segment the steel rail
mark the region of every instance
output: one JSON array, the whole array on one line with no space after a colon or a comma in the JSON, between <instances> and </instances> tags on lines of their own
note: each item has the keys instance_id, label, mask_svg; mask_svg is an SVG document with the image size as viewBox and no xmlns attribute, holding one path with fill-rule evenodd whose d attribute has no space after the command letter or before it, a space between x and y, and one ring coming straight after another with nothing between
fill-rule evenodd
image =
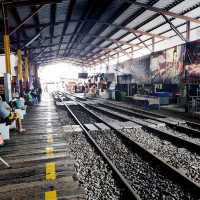
<instances>
[{"instance_id":1,"label":"steel rail","mask_svg":"<svg viewBox=\"0 0 200 200\"><path fill-rule=\"evenodd\" d=\"M78 124L82 129L85 134L89 139L90 141L95 147L101 155L106 162L107 162L114 173L126 189L127 191L126 195L124 192L125 197L127 200L132 199L137 200L141 200L140 198L133 189L127 181L115 166L111 161L100 147L92 137L90 134L76 116L66 103L64 103L64 105L67 109L70 114L71 114L73 118Z\"/></svg>"},{"instance_id":2,"label":"steel rail","mask_svg":"<svg viewBox=\"0 0 200 200\"><path fill-rule=\"evenodd\" d=\"M135 108L128 106L129 109L137 112L137 111L141 113L147 114L160 118L167 118L167 116L161 114L155 113L148 111L137 108ZM107 100L100 98L90 98L88 99L95 100L93 99L98 100L99 100L107 103L111 105L115 106L117 105ZM122 106L124 105L119 105L117 104L118 107L127 108L127 107Z\"/></svg>"},{"instance_id":3,"label":"steel rail","mask_svg":"<svg viewBox=\"0 0 200 200\"><path fill-rule=\"evenodd\" d=\"M185 139L179 138L181 137L176 136L168 131L162 130L161 130L158 128L150 126L148 122L143 121L139 120L135 120L130 118L129 117L122 114L116 113L116 112L114 113L110 111L85 103L83 103L90 107L104 113L117 117L123 120L126 120L131 121L140 125L146 129L147 130L152 132L157 135L157 136L161 138L165 137L166 138L172 142L174 143L175 142L179 144L181 146L187 147L190 151L195 152L199 152L200 148L200 145L193 142L189 141ZM75 97L76 96L72 95L71 96ZM71 94L67 94L69 95ZM140 116L139 114L138 116Z\"/></svg>"},{"instance_id":4,"label":"steel rail","mask_svg":"<svg viewBox=\"0 0 200 200\"><path fill-rule=\"evenodd\" d=\"M129 112L131 110L136 112L145 114L157 117L158 118L163 118L163 119L168 117L168 116L152 112L143 110L139 108L128 107L129 111L128 109ZM186 124L188 124L190 126L196 128L191 130L199 129L200 131L200 124L186 120L185 119ZM113 103L109 101L104 100L106 99L96 98L90 98L88 99L95 100L93 99L103 101L111 105L116 106L116 104ZM122 108L126 109L128 108L122 105L118 105L117 104L118 109L119 107ZM81 100L87 100L85 99L81 98L83 99Z\"/></svg>"},{"instance_id":5,"label":"steel rail","mask_svg":"<svg viewBox=\"0 0 200 200\"><path fill-rule=\"evenodd\" d=\"M150 112L145 111L140 109L134 108L128 108L128 109L120 105L117 105L117 108L115 104L108 102L108 104L112 104L113 106L106 105L102 103L98 103L101 104L107 107L112 107L113 109L126 112L139 117L140 118L150 119L164 123L168 125L168 126L177 130L178 129L184 133L188 135L194 135L199 137L200 139L200 130L195 129L193 128L189 128L179 124L175 124L167 120L167 116L162 115ZM196 123L187 121L185 121L186 123L187 124L192 127L196 127L196 128L200 129L200 125ZM82 101L86 101L86 99L67 93L69 95L73 96ZM104 101L101 99L100 99L100 100ZM114 106L116 107L113 107Z\"/></svg>"},{"instance_id":6,"label":"steel rail","mask_svg":"<svg viewBox=\"0 0 200 200\"><path fill-rule=\"evenodd\" d=\"M200 130L200 124L194 122L186 121L186 123L190 126Z\"/></svg>"},{"instance_id":7,"label":"steel rail","mask_svg":"<svg viewBox=\"0 0 200 200\"><path fill-rule=\"evenodd\" d=\"M110 105L106 105L102 103L100 103L100 105L105 106L109 108L123 112L125 112L136 116L140 118L150 119L161 122L166 124L170 127L176 129L177 129L188 135L194 135L199 137L200 139L200 131L195 129L186 127L180 124L176 124L167 120L167 118L159 118L142 113L139 113L135 111L130 110L126 108L122 108L116 107Z\"/></svg>"},{"instance_id":8,"label":"steel rail","mask_svg":"<svg viewBox=\"0 0 200 200\"><path fill-rule=\"evenodd\" d=\"M100 110L98 111L105 113L115 116L116 116L124 120L131 121L140 125L146 129L156 134L160 137L166 137L172 142L178 142L181 146L185 145L188 149L194 152L194 151L199 152L200 150L200 145L197 144L192 142L185 139L179 138L181 137L176 136L168 131L162 130L161 130L158 128L150 126L151 125L147 122L139 120L136 120L124 115L125 114L121 114L114 112L116 113L110 112L112 111L105 110L102 108L101 108L91 105L88 104L86 105L96 110Z\"/></svg>"},{"instance_id":9,"label":"steel rail","mask_svg":"<svg viewBox=\"0 0 200 200\"><path fill-rule=\"evenodd\" d=\"M144 154L149 158L150 158L157 163L166 169L166 174L168 174L168 173L172 175L172 177L175 177L176 182L177 180L181 182L180 183L190 190L193 190L190 192L194 192L194 194L200 195L200 186L194 182L186 176L176 169L168 164L160 158L152 153L148 150L143 147L142 145L128 137L124 132L117 129L112 125L110 124L105 120L100 117L89 109L84 106L83 104L76 100L72 99L74 101L80 106L94 117L98 119L109 127L116 133L124 139L130 146L134 146L135 147L144 155ZM161 131L158 129L154 129L154 131ZM140 124L141 125L143 126L144 125ZM151 128L150 126L149 128Z\"/></svg>"}]
</instances>

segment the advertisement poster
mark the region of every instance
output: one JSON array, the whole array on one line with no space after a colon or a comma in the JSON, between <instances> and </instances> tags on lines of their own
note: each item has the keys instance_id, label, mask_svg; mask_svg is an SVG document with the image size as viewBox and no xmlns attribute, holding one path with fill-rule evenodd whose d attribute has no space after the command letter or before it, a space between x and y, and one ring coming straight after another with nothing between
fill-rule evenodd
<instances>
[{"instance_id":1,"label":"advertisement poster","mask_svg":"<svg viewBox=\"0 0 200 200\"><path fill-rule=\"evenodd\" d=\"M150 67L151 73L151 78L153 83L157 83L174 84L178 84L180 80L183 75L184 69L184 46L177 46L173 48L172 48L152 54L151 59L151 63Z\"/></svg>"},{"instance_id":2,"label":"advertisement poster","mask_svg":"<svg viewBox=\"0 0 200 200\"><path fill-rule=\"evenodd\" d=\"M196 40L198 41L191 42L187 44L186 49L186 54L185 59L186 57L185 63L185 67L187 75L189 80L194 80L200 79L200 40Z\"/></svg>"},{"instance_id":3,"label":"advertisement poster","mask_svg":"<svg viewBox=\"0 0 200 200\"><path fill-rule=\"evenodd\" d=\"M143 56L143 57L132 59L127 61L123 63L121 63L116 66L119 73L123 75L124 74L130 74L132 77L132 83L147 83L149 81L150 73L150 56Z\"/></svg>"}]
</instances>

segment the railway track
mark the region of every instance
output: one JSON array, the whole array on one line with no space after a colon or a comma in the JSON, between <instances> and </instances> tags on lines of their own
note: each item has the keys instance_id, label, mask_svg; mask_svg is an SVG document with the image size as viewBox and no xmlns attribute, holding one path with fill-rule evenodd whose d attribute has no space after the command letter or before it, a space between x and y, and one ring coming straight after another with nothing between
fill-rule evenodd
<instances>
[{"instance_id":1,"label":"railway track","mask_svg":"<svg viewBox=\"0 0 200 200\"><path fill-rule=\"evenodd\" d=\"M197 151L196 153L191 151L184 147L184 145L178 145L175 141L171 141L164 137L160 137L152 132L142 127L137 128L139 127L134 128L133 129L134 125L128 127L124 126L124 122L112 118L112 116L109 116L100 112L94 111L93 109L93 112L109 123L112 124L117 124L121 125L121 129L125 135L126 134L130 139L139 143L146 149L147 149L156 155L175 168L180 171L193 181L199 184L200 184L200 172L199 167L200 159L199 154Z\"/></svg>"},{"instance_id":2,"label":"railway track","mask_svg":"<svg viewBox=\"0 0 200 200\"><path fill-rule=\"evenodd\" d=\"M102 101L104 100L101 101L104 102L108 104L116 106L117 105L119 107L123 108L127 108L132 111L139 112L137 113L142 113L148 115L153 116L157 118L166 119L169 117L165 115L163 115L149 111L147 111L137 108L132 107L134 106L130 106L126 104L123 104L115 102L105 101L106 100ZM193 129L200 130L200 124L198 123L193 122L185 120L184 119L186 127Z\"/></svg>"},{"instance_id":3,"label":"railway track","mask_svg":"<svg viewBox=\"0 0 200 200\"><path fill-rule=\"evenodd\" d=\"M109 108L116 108L121 111L125 111L138 117L140 116L141 118L146 119L150 119L158 121L165 123L171 128L173 128L181 131L185 133L196 135L200 134L200 124L193 122L184 120L180 120L175 118L171 118L167 116L147 111L137 108L132 107L128 105L121 105L120 103L114 102L113 103L109 101L103 100L98 100L100 105L105 106Z\"/></svg>"},{"instance_id":4,"label":"railway track","mask_svg":"<svg viewBox=\"0 0 200 200\"><path fill-rule=\"evenodd\" d=\"M105 106L100 106L96 105L86 104L88 107L97 110L106 114L112 115L116 117L120 118L124 120L131 121L140 125L143 126L150 131L152 131L156 134L160 135L160 137L163 136L172 140L182 145L184 145L192 151L199 151L200 149L200 140L199 135L194 135L193 131L185 133L180 130L173 129L169 127L163 122L162 122L155 120L149 119L145 119L139 114L135 115L129 112L124 110L122 111L117 108L115 109L110 109ZM165 126L158 127L159 123L163 124Z\"/></svg>"},{"instance_id":5,"label":"railway track","mask_svg":"<svg viewBox=\"0 0 200 200\"><path fill-rule=\"evenodd\" d=\"M68 94L68 95L72 96L71 95L75 98L83 102L87 102L87 100L92 101L96 101L104 106L113 108L112 107L114 106L115 110L117 108L122 111L124 110L128 113L134 114L138 117L140 117L146 119L150 119L162 122L167 124L172 128L179 130L185 133L199 135L200 133L200 124L193 122L184 120L180 120L183 122L181 124L176 121L179 119L174 118L170 118L167 116L152 112L130 106L126 104L124 104L117 102L112 102L104 99L98 98L85 98L77 97L76 95ZM175 123L172 121L175 120Z\"/></svg>"},{"instance_id":6,"label":"railway track","mask_svg":"<svg viewBox=\"0 0 200 200\"><path fill-rule=\"evenodd\" d=\"M156 156L150 151L144 148L139 142L135 141L128 135L129 133L115 129L112 125L111 126L105 117L104 121L84 106L78 103L78 107L72 106L70 109L70 106L66 106L67 108L74 116L79 122L84 131L85 132L89 133L90 139L97 143L102 152L106 155L109 160L119 171L124 178L135 192L139 195L141 199L198 199L200 196L200 191L199 186L186 177L173 167L169 165L163 160L157 156ZM102 130L88 131L85 126L85 122L94 124L96 121L85 121L85 115L83 122L78 111L82 109L81 113L85 112L84 113L88 115L87 119L90 119L92 115L92 117L104 123L111 128L109 130ZM151 185L150 189L148 186ZM79 121L79 117L81 118Z\"/></svg>"},{"instance_id":7,"label":"railway track","mask_svg":"<svg viewBox=\"0 0 200 200\"><path fill-rule=\"evenodd\" d=\"M105 104L103 109L99 109L98 105L93 106L91 105L89 106L94 110L98 110L97 114L102 116L104 120L106 117L106 121L110 123L119 124L119 119L123 121L125 120L130 120L140 124L141 125L146 125L145 129L144 126L142 131L137 131L128 129L125 131L130 138L135 140L163 159L166 160L167 163L181 171L184 174L198 184L200 179L199 153L199 145L196 140L194 144L193 138L183 133L171 129L168 127L166 127L164 123L156 123L156 121L152 121L159 126L159 130L154 127L149 127L148 123L146 123L134 117L133 118L127 117L124 118L123 115L114 112L104 108L107 106ZM114 122L117 117L118 115L118 121ZM149 123L153 123L150 119ZM169 129L171 130L169 134ZM123 126L123 124L120 125Z\"/></svg>"},{"instance_id":8,"label":"railway track","mask_svg":"<svg viewBox=\"0 0 200 200\"><path fill-rule=\"evenodd\" d=\"M88 196L88 200L96 200L105 199L128 200L132 199L141 200L129 184L126 181L123 177L113 165L101 149L93 139L90 134L76 117L67 104L65 104L66 110L64 111L70 113L75 123L79 124L85 134L75 132L71 135L71 139L68 139L68 142L71 147L72 152L77 162L76 166L78 174L80 175L79 179L81 183L85 188L86 192ZM84 122L86 122L85 116L84 112L80 112L79 117L83 118ZM97 122L97 119L93 119L93 122ZM78 110L81 108L77 108ZM90 120L93 118L89 118ZM74 107L73 105L70 106Z\"/></svg>"},{"instance_id":9,"label":"railway track","mask_svg":"<svg viewBox=\"0 0 200 200\"><path fill-rule=\"evenodd\" d=\"M148 124L157 125L160 123L162 123L166 125L158 128L162 129L165 135L167 131L168 132L168 136L173 138L173 135L175 140L179 140L183 142L183 143L187 143L192 148L200 149L200 126L199 124L183 120L180 120L175 118L171 118L161 115L146 111L136 108L129 107L128 104L126 107L122 106L118 103L115 104L108 101L102 100L99 103L99 100L94 104L87 103L85 99L79 97L78 99L82 101L88 105L91 106L95 105L96 109L100 108L104 109L100 111L106 112L108 115L110 110L111 112L111 116L114 112L116 114L121 113L122 117L126 117L122 115L127 115L130 119L132 121L140 123L144 123ZM102 102L106 102L107 103L102 103ZM137 119L142 119L140 120Z\"/></svg>"}]
</instances>

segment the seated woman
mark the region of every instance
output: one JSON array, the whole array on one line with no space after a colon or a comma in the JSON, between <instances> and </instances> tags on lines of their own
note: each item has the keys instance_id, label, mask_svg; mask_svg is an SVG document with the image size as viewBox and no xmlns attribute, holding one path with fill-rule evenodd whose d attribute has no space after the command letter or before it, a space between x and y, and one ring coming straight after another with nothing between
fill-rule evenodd
<instances>
[{"instance_id":1,"label":"seated woman","mask_svg":"<svg viewBox=\"0 0 200 200\"><path fill-rule=\"evenodd\" d=\"M0 117L2 122L6 122L6 124L9 124L13 122L14 121L16 121L16 124L18 132L20 132L20 133L25 131L22 127L22 125L21 120L19 116L16 112L12 112L12 109L11 108L6 102L2 101L2 97L0 95Z\"/></svg>"}]
</instances>

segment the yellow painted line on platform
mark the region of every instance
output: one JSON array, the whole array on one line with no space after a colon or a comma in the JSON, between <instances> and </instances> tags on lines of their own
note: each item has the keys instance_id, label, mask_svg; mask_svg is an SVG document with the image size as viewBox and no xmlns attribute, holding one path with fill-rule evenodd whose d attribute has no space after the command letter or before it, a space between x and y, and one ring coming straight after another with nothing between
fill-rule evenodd
<instances>
[{"instance_id":1,"label":"yellow painted line on platform","mask_svg":"<svg viewBox=\"0 0 200 200\"><path fill-rule=\"evenodd\" d=\"M52 147L47 147L46 150L47 155L49 156L53 156L54 154L54 148Z\"/></svg>"},{"instance_id":2,"label":"yellow painted line on platform","mask_svg":"<svg viewBox=\"0 0 200 200\"><path fill-rule=\"evenodd\" d=\"M54 191L51 191L45 192L45 200L57 200L57 193L54 189Z\"/></svg>"},{"instance_id":3,"label":"yellow painted line on platform","mask_svg":"<svg viewBox=\"0 0 200 200\"><path fill-rule=\"evenodd\" d=\"M55 180L56 178L56 165L53 161L52 163L46 163L46 180Z\"/></svg>"},{"instance_id":4,"label":"yellow painted line on platform","mask_svg":"<svg viewBox=\"0 0 200 200\"><path fill-rule=\"evenodd\" d=\"M47 142L49 143L53 143L54 142L53 137L53 135L48 134L47 137Z\"/></svg>"}]
</instances>

